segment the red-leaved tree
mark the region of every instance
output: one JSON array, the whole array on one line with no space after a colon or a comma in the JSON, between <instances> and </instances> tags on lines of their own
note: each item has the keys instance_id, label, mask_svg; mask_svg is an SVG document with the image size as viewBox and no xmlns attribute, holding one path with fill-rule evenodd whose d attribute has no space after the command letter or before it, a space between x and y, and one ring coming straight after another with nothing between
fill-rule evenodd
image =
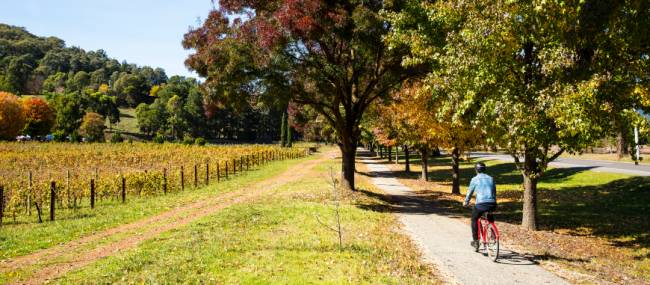
<instances>
[{"instance_id":1,"label":"red-leaved tree","mask_svg":"<svg viewBox=\"0 0 650 285\"><path fill-rule=\"evenodd\" d=\"M400 11L402 1L379 1L271 0L267 1L245 0L220 0L218 9L212 10L202 26L191 30L186 34L183 43L185 48L194 50L185 63L205 79L206 103L211 104L254 102L289 99L293 102L309 106L322 115L326 122L336 130L339 146L342 153L342 185L354 190L354 178L356 149L361 133L359 123L368 106L377 99L385 96L395 87L405 80L420 74L420 67L403 68L401 62L409 50L399 46L388 48L382 40L391 28L380 11Z\"/></svg>"},{"instance_id":2,"label":"red-leaved tree","mask_svg":"<svg viewBox=\"0 0 650 285\"><path fill-rule=\"evenodd\" d=\"M23 99L23 108L25 116L25 125L23 131L23 133L33 136L41 135L45 135L49 133L53 126L55 121L55 116L54 111L45 100L37 97L31 97Z\"/></svg>"}]
</instances>

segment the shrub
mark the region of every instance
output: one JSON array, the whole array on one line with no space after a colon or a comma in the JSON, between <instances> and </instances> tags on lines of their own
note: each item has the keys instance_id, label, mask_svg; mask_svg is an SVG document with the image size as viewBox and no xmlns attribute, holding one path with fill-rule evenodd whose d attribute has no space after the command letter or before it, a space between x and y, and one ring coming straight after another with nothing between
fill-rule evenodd
<instances>
[{"instance_id":1,"label":"shrub","mask_svg":"<svg viewBox=\"0 0 650 285\"><path fill-rule=\"evenodd\" d=\"M67 141L67 137L64 131L62 130L57 130L52 134L53 136L53 140L58 142L62 142Z\"/></svg>"},{"instance_id":2,"label":"shrub","mask_svg":"<svg viewBox=\"0 0 650 285\"><path fill-rule=\"evenodd\" d=\"M188 136L185 136L182 142L182 144L186 145L190 145L194 144L194 139Z\"/></svg>"},{"instance_id":3,"label":"shrub","mask_svg":"<svg viewBox=\"0 0 650 285\"><path fill-rule=\"evenodd\" d=\"M194 142L196 145L203 146L206 144L206 140L205 139L200 137L201 138L196 138L195 142Z\"/></svg>"},{"instance_id":4,"label":"shrub","mask_svg":"<svg viewBox=\"0 0 650 285\"><path fill-rule=\"evenodd\" d=\"M120 143L124 141L123 136L122 138L121 134L116 132L111 135L110 142L113 143Z\"/></svg>"},{"instance_id":5,"label":"shrub","mask_svg":"<svg viewBox=\"0 0 650 285\"><path fill-rule=\"evenodd\" d=\"M74 142L76 143L81 142L82 138L78 131L76 131L76 130L72 132L69 137L70 137L70 142Z\"/></svg>"},{"instance_id":6,"label":"shrub","mask_svg":"<svg viewBox=\"0 0 650 285\"><path fill-rule=\"evenodd\" d=\"M159 134L158 134L153 138L153 142L161 144L165 142L165 137L163 135Z\"/></svg>"}]
</instances>

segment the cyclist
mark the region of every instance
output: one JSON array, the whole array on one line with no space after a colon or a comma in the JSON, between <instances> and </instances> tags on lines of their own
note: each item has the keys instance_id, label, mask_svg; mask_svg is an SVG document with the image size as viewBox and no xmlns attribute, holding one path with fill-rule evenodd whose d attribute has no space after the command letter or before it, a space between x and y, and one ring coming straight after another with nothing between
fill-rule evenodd
<instances>
[{"instance_id":1,"label":"cyclist","mask_svg":"<svg viewBox=\"0 0 650 285\"><path fill-rule=\"evenodd\" d=\"M492 211L497 207L496 192L496 187L492 177L484 173L486 170L486 164L480 162L475 165L475 168L477 175L471 180L467 194L465 199L464 206L468 206L474 192L476 192L476 202L472 212L471 222L472 238L471 247L478 248L478 229L477 220L486 212Z\"/></svg>"}]
</instances>

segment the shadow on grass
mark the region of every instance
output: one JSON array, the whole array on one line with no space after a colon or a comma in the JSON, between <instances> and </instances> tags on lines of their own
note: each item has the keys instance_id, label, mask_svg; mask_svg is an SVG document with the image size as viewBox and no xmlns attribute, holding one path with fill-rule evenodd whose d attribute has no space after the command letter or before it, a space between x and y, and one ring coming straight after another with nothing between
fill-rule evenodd
<instances>
[{"instance_id":1,"label":"shadow on grass","mask_svg":"<svg viewBox=\"0 0 650 285\"><path fill-rule=\"evenodd\" d=\"M539 224L541 230L552 230L561 229L575 235L589 234L609 239L615 246L634 248L638 247L650 248L650 220L646 216L650 211L650 177L630 177L595 186L554 186L555 190L540 186L538 190ZM432 191L419 191L410 196L397 196L367 193L385 202L385 205L358 205L363 209L395 212L402 213L437 214L455 217L461 216L468 217L470 213L469 209L462 208L456 197L448 193ZM508 197L507 202L500 202L496 214L499 221L514 224L520 224L522 216L522 190L499 191L499 197ZM522 184L522 178L513 163L489 164L488 171L500 184ZM589 167L574 167L572 168L554 168L545 173L541 181L548 183L561 183L582 172L589 170ZM434 182L450 183L450 170L435 169L429 174ZM461 183L466 185L474 174L471 163L463 163L461 170ZM406 179L419 179L419 173L400 172L393 172L393 176ZM432 158L431 165L449 165L449 157ZM374 163L386 163L378 158L364 157ZM363 175L374 176L392 176L388 173L372 173ZM555 257L538 256L539 259Z\"/></svg>"}]
</instances>

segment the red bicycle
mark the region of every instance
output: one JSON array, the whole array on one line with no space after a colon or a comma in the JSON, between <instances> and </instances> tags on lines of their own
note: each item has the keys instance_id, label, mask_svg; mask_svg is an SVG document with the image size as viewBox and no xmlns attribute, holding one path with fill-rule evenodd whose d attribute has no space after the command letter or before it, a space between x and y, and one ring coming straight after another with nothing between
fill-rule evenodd
<instances>
[{"instance_id":1,"label":"red bicycle","mask_svg":"<svg viewBox=\"0 0 650 285\"><path fill-rule=\"evenodd\" d=\"M486 212L479 218L478 223L478 228L479 242L476 246L475 251L479 252L481 245L491 259L496 262L499 256L499 232L497 227L494 221L494 215L490 212Z\"/></svg>"}]
</instances>

